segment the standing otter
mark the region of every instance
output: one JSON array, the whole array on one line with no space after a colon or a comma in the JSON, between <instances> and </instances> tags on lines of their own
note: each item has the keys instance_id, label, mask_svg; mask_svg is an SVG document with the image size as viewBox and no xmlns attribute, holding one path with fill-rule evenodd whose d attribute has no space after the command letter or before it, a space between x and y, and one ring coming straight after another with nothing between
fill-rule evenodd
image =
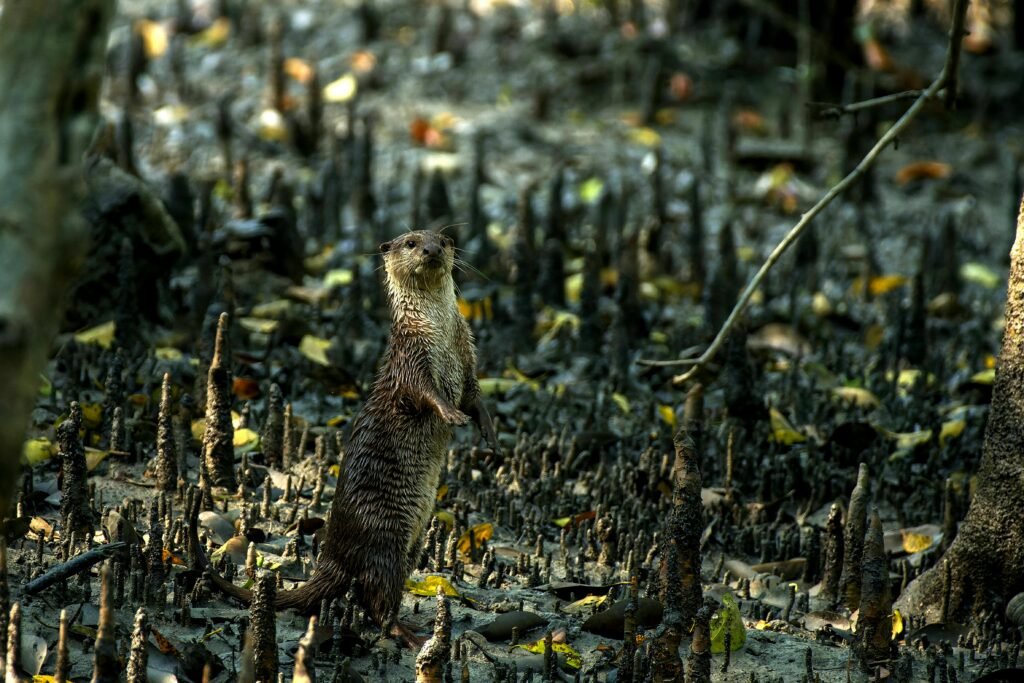
<instances>
[{"instance_id":1,"label":"standing otter","mask_svg":"<svg viewBox=\"0 0 1024 683\"><path fill-rule=\"evenodd\" d=\"M407 638L411 635L396 619L404 583L418 560L423 535L431 518L441 470L454 427L475 420L484 436L497 448L493 426L481 399L476 374L476 356L472 332L458 310L452 273L455 257L452 238L426 230L406 233L379 246L385 262L385 279L392 318L390 339L371 392L354 423L328 521L317 568L310 580L300 588L277 594L276 607L315 612L323 599L341 598L352 587L357 600L382 627ZM213 581L224 593L251 602L251 593L212 573ZM195 509L189 527L190 540L199 548ZM200 569L210 564L202 550L194 553Z\"/></svg>"}]
</instances>

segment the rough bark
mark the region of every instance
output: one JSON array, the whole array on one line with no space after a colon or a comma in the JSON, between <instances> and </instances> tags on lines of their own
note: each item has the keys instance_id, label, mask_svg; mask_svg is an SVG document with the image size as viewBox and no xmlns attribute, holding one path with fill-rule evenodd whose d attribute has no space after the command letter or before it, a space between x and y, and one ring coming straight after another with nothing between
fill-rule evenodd
<instances>
[{"instance_id":1,"label":"rough bark","mask_svg":"<svg viewBox=\"0 0 1024 683\"><path fill-rule=\"evenodd\" d=\"M1016 236L1012 249L1005 316L1006 322L996 375L975 493L966 517L954 541L942 558L949 563L951 578L948 618L962 622L982 608L991 607L1001 614L1008 598L1024 590L1024 484L1024 202L1022 198L1017 223ZM908 586L896 605L906 613L925 616L928 621L938 621L942 610L943 560Z\"/></svg>"},{"instance_id":2,"label":"rough bark","mask_svg":"<svg viewBox=\"0 0 1024 683\"><path fill-rule=\"evenodd\" d=\"M0 18L0 130L0 282L0 385L5 388L0 394L0 512L8 509L18 472L18 459L29 414L38 390L40 375L61 317L64 296L85 252L87 229L77 210L84 191L81 161L95 127L109 23L114 7L114 0L35 0L5 3Z\"/></svg>"}]
</instances>

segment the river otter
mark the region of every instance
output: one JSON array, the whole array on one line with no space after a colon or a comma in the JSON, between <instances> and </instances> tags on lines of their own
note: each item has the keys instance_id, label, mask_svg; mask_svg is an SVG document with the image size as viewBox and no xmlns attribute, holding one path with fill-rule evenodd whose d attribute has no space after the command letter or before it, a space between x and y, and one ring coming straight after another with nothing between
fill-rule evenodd
<instances>
[{"instance_id":1,"label":"river otter","mask_svg":"<svg viewBox=\"0 0 1024 683\"><path fill-rule=\"evenodd\" d=\"M410 640L410 632L396 621L404 584L418 559L423 535L433 513L437 485L454 427L475 420L484 436L497 448L493 425L483 405L475 373L476 357L473 336L457 305L452 270L456 257L451 237L428 231L413 231L380 245L385 265L385 279L392 319L389 342L370 394L354 423L327 524L318 564L311 580L298 589L278 593L275 606L315 613L324 599L341 598L352 587L358 601L381 627ZM213 582L224 592L249 603L251 593L212 573ZM198 567L205 568L210 564L198 544L195 510L189 528Z\"/></svg>"}]
</instances>

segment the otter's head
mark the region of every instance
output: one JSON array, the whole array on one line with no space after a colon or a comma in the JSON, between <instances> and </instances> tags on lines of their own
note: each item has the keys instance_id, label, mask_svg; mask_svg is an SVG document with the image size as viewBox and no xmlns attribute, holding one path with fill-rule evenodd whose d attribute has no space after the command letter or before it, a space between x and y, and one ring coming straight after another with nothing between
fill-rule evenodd
<instances>
[{"instance_id":1,"label":"otter's head","mask_svg":"<svg viewBox=\"0 0 1024 683\"><path fill-rule=\"evenodd\" d=\"M415 231L406 233L380 245L379 249L385 260L385 268L389 281L402 287L426 290L440 289L443 284L451 281L451 274L455 257L454 242L451 237L430 231Z\"/></svg>"}]
</instances>

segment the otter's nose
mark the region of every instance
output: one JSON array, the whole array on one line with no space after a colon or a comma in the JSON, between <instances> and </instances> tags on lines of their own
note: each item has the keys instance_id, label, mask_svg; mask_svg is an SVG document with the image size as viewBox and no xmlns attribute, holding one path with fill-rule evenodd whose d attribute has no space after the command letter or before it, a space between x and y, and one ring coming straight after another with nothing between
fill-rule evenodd
<instances>
[{"instance_id":1,"label":"otter's nose","mask_svg":"<svg viewBox=\"0 0 1024 683\"><path fill-rule=\"evenodd\" d=\"M436 245L425 245L423 248L423 255L426 257L435 257L440 256L441 252L440 247Z\"/></svg>"}]
</instances>

